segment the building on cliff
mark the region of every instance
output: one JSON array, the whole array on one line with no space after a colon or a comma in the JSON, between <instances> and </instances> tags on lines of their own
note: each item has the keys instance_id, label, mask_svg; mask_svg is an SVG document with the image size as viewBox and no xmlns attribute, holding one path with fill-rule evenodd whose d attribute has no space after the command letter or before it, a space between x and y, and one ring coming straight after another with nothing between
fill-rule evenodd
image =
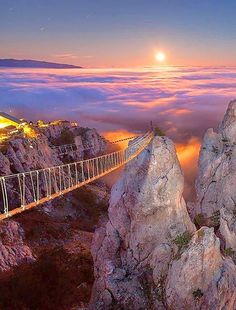
<instances>
[{"instance_id":1,"label":"building on cliff","mask_svg":"<svg viewBox=\"0 0 236 310\"><path fill-rule=\"evenodd\" d=\"M0 112L0 141L4 141L7 140L14 135L17 134L23 133L23 135L27 138L35 138L38 136L37 132L33 126L29 123L23 119L19 119L4 112Z\"/></svg>"},{"instance_id":2,"label":"building on cliff","mask_svg":"<svg viewBox=\"0 0 236 310\"><path fill-rule=\"evenodd\" d=\"M4 112L0 112L0 128L5 128L10 126L19 127L23 122L19 119L8 114Z\"/></svg>"}]
</instances>

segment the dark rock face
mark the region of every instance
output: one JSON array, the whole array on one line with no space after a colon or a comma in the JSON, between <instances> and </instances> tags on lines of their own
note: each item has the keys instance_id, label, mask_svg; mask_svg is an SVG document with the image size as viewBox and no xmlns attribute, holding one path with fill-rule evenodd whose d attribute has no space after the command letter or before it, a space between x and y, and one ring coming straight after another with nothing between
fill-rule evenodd
<instances>
[{"instance_id":1,"label":"dark rock face","mask_svg":"<svg viewBox=\"0 0 236 310\"><path fill-rule=\"evenodd\" d=\"M77 309L86 307L90 297L93 280L93 263L90 251L94 228L107 210L107 202L109 195L108 188L100 183L86 186L72 192L59 199L54 200L50 206L42 206L16 216L13 221L2 221L0 225L0 289L1 293L0 304L0 309Z\"/></svg>"},{"instance_id":2,"label":"dark rock face","mask_svg":"<svg viewBox=\"0 0 236 310\"><path fill-rule=\"evenodd\" d=\"M24 242L24 231L17 222L11 221L5 221L0 223L0 234L1 238L0 243L0 270L1 272L9 270L13 267L26 262L31 262L35 261L35 257L33 255L31 250Z\"/></svg>"}]
</instances>

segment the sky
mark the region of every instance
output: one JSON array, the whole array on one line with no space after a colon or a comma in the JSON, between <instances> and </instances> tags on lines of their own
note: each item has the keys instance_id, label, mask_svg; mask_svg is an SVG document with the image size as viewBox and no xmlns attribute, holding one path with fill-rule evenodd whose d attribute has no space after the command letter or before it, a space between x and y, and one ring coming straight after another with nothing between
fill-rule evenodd
<instances>
[{"instance_id":1,"label":"sky","mask_svg":"<svg viewBox=\"0 0 236 310\"><path fill-rule=\"evenodd\" d=\"M231 0L105 0L0 0L0 58L34 59L81 65L85 67L125 67L157 65L154 58L155 52L160 50L166 52L166 65L193 65L204 66L217 65L236 66L235 52L236 48L236 1Z\"/></svg>"}]
</instances>

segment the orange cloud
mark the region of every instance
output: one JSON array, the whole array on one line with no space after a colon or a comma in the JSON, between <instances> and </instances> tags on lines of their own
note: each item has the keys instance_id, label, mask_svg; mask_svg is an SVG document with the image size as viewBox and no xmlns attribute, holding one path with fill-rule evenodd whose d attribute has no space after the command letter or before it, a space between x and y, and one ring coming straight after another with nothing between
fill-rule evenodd
<instances>
[{"instance_id":1,"label":"orange cloud","mask_svg":"<svg viewBox=\"0 0 236 310\"><path fill-rule=\"evenodd\" d=\"M187 165L191 164L191 162L193 158L195 159L198 157L201 144L199 138L195 137L193 137L189 140L185 142L187 143L177 143L176 145L176 149L178 157L182 165L186 166Z\"/></svg>"},{"instance_id":2,"label":"orange cloud","mask_svg":"<svg viewBox=\"0 0 236 310\"><path fill-rule=\"evenodd\" d=\"M102 134L108 141L113 142L119 140L125 139L137 135L127 130L121 129L122 130L111 131L107 131L102 133ZM115 144L119 149L123 149L128 146L128 140L124 141L122 141L118 143Z\"/></svg>"},{"instance_id":3,"label":"orange cloud","mask_svg":"<svg viewBox=\"0 0 236 310\"><path fill-rule=\"evenodd\" d=\"M193 191L194 187L194 181L196 176L199 153L201 144L200 139L196 137L193 137L184 143L176 143L176 147L177 155L184 173L185 179L185 187L184 194L186 199L188 200L192 200L194 195Z\"/></svg>"},{"instance_id":4,"label":"orange cloud","mask_svg":"<svg viewBox=\"0 0 236 310\"><path fill-rule=\"evenodd\" d=\"M185 108L175 108L177 109L172 108L174 109L169 109L159 113L162 115L170 114L175 115L184 115L192 113L192 110Z\"/></svg>"}]
</instances>

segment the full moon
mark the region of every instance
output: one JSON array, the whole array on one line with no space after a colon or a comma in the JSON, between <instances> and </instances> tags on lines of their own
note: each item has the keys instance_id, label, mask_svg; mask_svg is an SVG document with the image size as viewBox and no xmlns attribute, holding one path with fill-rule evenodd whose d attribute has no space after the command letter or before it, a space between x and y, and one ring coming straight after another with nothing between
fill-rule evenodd
<instances>
[{"instance_id":1,"label":"full moon","mask_svg":"<svg viewBox=\"0 0 236 310\"><path fill-rule=\"evenodd\" d=\"M155 59L159 62L161 63L165 61L166 57L164 53L162 52L157 52L155 55Z\"/></svg>"}]
</instances>

